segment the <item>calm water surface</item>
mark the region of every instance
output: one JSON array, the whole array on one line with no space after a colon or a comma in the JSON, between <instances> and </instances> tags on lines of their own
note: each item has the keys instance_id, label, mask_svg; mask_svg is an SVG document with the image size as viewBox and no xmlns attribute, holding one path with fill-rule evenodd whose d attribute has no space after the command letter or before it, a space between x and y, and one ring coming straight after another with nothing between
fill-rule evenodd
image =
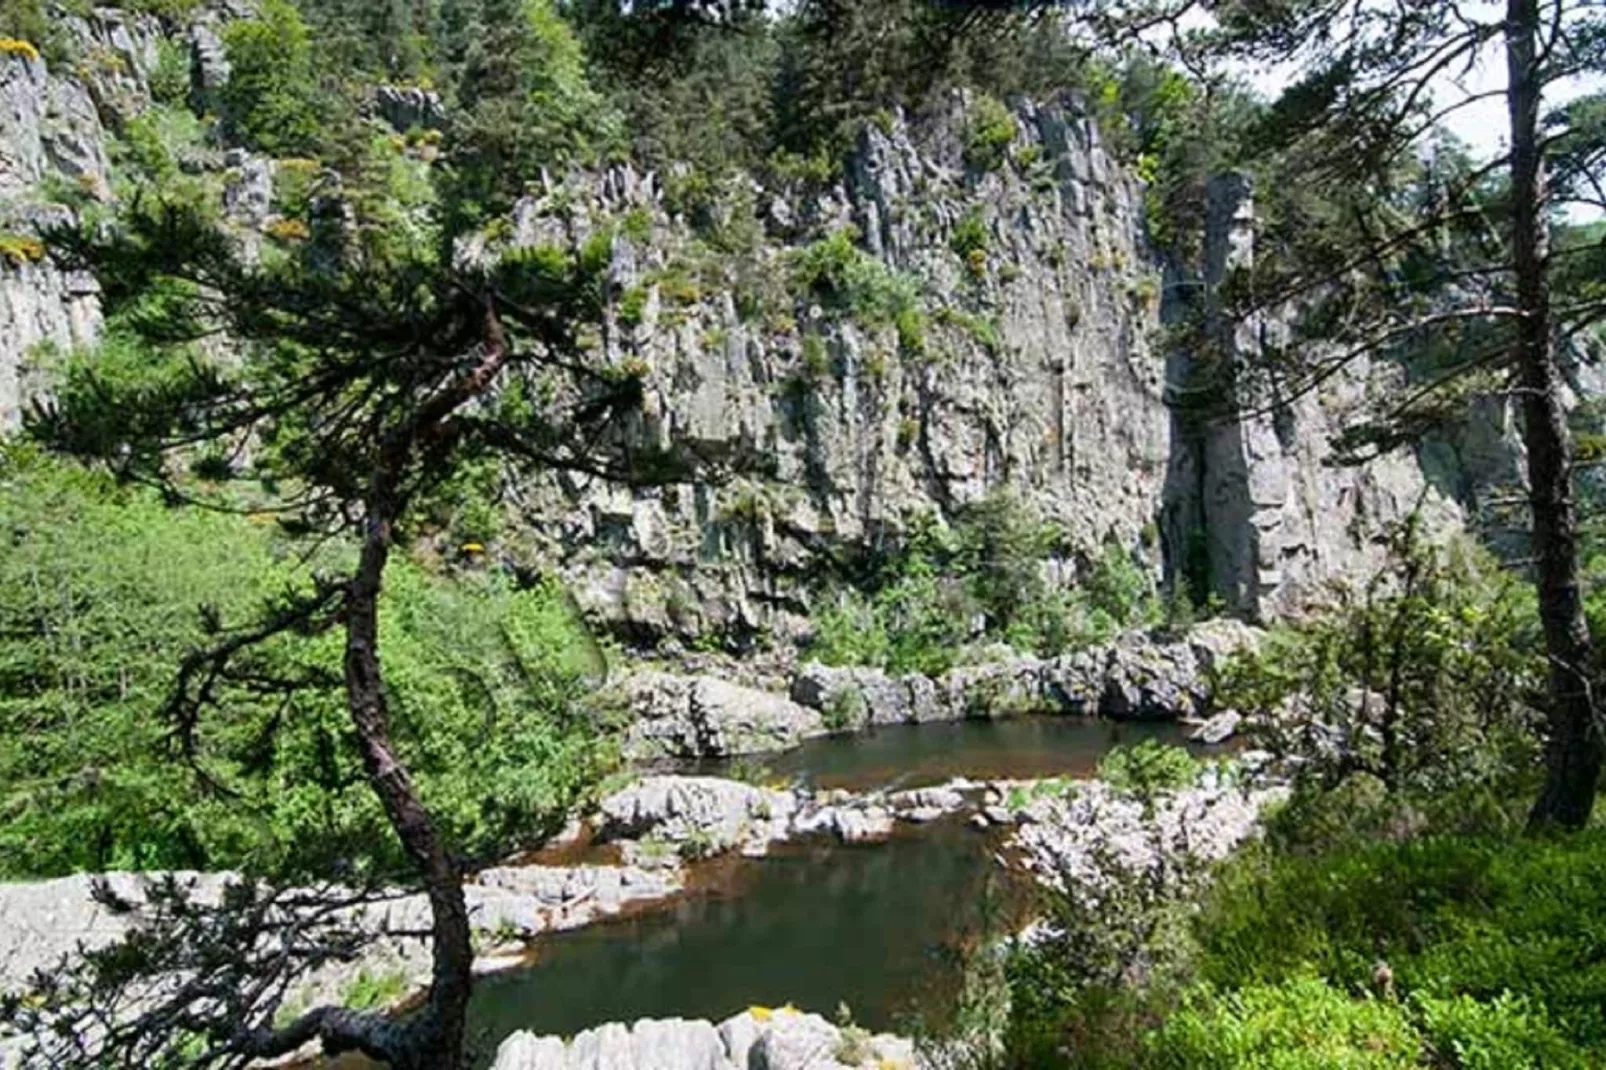
<instances>
[{"instance_id":1,"label":"calm water surface","mask_svg":"<svg viewBox=\"0 0 1606 1070\"><path fill-rule=\"evenodd\" d=\"M996 929L1016 899L990 858L997 842L954 819L922 827L903 826L891 842L879 845L799 844L776 847L766 859L720 859L697 871L700 889L666 909L541 939L531 967L480 982L476 990L470 1029L491 1049L512 1030L570 1034L605 1021L677 1016L718 1020L751 1005L794 1005L829 1015L844 1001L860 1023L878 1029L894 1028L912 1012L938 1017L951 1004L959 976L957 952L990 925ZM1180 728L1057 718L888 727L857 735L817 740L765 762L773 771L823 786L856 790L937 783L960 774L974 779L1089 774L1108 748L1152 736L1180 742Z\"/></svg>"}]
</instances>

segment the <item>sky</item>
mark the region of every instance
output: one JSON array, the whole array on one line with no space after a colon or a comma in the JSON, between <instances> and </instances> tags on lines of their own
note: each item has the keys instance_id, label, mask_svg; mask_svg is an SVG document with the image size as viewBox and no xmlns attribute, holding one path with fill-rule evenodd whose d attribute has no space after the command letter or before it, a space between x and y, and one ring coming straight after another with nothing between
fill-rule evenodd
<instances>
[{"instance_id":1,"label":"sky","mask_svg":"<svg viewBox=\"0 0 1606 1070\"><path fill-rule=\"evenodd\" d=\"M1438 78L1433 87L1436 108L1442 109L1462 101L1467 102L1443 118L1442 125L1464 143L1475 158L1486 159L1504 151L1507 141L1508 121L1504 96L1483 94L1502 92L1507 81L1503 48L1497 40L1483 47L1472 70ZM1294 68L1263 68L1243 68L1236 73L1268 99L1276 97L1295 75ZM1555 83L1548 90L1546 106L1554 108L1584 93L1606 91L1606 76L1598 74ZM1498 19L1500 5L1478 1L1463 5L1472 17ZM1571 205L1565 213L1573 223L1593 221L1603 216L1601 209Z\"/></svg>"}]
</instances>

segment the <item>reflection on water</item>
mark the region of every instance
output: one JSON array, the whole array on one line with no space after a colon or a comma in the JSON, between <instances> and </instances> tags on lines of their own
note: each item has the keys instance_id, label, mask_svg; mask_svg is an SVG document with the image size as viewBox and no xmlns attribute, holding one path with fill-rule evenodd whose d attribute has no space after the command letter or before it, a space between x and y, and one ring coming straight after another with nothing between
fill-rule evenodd
<instances>
[{"instance_id":1,"label":"reflection on water","mask_svg":"<svg viewBox=\"0 0 1606 1070\"><path fill-rule=\"evenodd\" d=\"M886 787L911 787L935 784L959 776L980 779L1027 778L1092 775L1100 758L1116 744L1132 744L1150 737L1180 744L1184 730L1176 724L1132 723L1065 717L1033 717L994 721L975 721L887 726L860 733L815 739L782 754L756 759L779 775L800 777L817 786L862 791ZM718 775L729 768L730 762L697 762L696 770Z\"/></svg>"},{"instance_id":2,"label":"reflection on water","mask_svg":"<svg viewBox=\"0 0 1606 1070\"><path fill-rule=\"evenodd\" d=\"M778 849L771 857L745 863L729 888L690 897L663 911L543 940L533 968L481 982L474 1001L473 1030L497 1040L515 1029L567 1034L609 1020L678 1016L719 1020L753 1004L777 1006L787 1003L828 1014L845 1001L862 1024L887 1029L907 1010L933 1011L951 1001L960 942L978 931L988 899L1003 899L987 838L954 820L896 837L880 846L796 845Z\"/></svg>"},{"instance_id":3,"label":"reflection on water","mask_svg":"<svg viewBox=\"0 0 1606 1070\"><path fill-rule=\"evenodd\" d=\"M886 845L852 846L814 843L778 847L764 860L727 859L717 863L709 887L659 912L541 939L533 967L480 982L472 1010L472 1030L490 1049L514 1029L570 1034L605 1021L674 1016L718 1020L751 1005L794 1005L827 1014L845 1001L859 1022L876 1029L893 1028L907 1012L938 1016L951 1004L958 980L957 949L997 919L1007 890L991 857L997 842L955 820L904 830ZM1152 736L1180 740L1176 726L1120 725L1098 721L1045 718L885 728L854 736L817 740L766 762L773 771L827 787L864 788L932 784L960 774L974 779L1088 774L1111 746Z\"/></svg>"}]
</instances>

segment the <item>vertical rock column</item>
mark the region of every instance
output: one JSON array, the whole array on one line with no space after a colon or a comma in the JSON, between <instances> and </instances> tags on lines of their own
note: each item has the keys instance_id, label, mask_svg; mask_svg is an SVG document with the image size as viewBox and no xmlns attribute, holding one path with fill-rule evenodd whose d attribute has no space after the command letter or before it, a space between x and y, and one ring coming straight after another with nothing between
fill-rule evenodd
<instances>
[{"instance_id":1,"label":"vertical rock column","mask_svg":"<svg viewBox=\"0 0 1606 1070\"><path fill-rule=\"evenodd\" d=\"M1163 513L1170 583L1187 586L1195 596L1219 596L1229 612L1253 621L1262 615L1262 597L1281 583L1277 562L1278 513L1289 489L1282 448L1270 415L1259 415L1260 402L1244 383L1244 360L1259 349L1263 325L1258 315L1234 322L1223 314L1218 289L1235 270L1252 268L1254 252L1254 202L1249 178L1230 172L1209 182L1203 262L1197 275L1185 267L1170 272L1168 319L1203 314L1202 342L1194 348L1178 348L1168 359L1168 398L1173 409L1173 448Z\"/></svg>"}]
</instances>

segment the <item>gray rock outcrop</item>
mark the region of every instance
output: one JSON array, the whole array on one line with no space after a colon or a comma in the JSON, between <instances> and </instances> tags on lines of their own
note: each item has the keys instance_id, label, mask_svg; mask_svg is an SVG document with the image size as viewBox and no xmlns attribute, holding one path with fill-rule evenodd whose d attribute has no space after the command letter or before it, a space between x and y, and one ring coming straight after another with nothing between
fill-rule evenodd
<instances>
[{"instance_id":1,"label":"gray rock outcrop","mask_svg":"<svg viewBox=\"0 0 1606 1070\"><path fill-rule=\"evenodd\" d=\"M730 756L785 749L826 731L821 713L786 698L709 677L690 677L658 672L640 672L628 676L621 685L632 715L624 742L625 754L632 758L689 758Z\"/></svg>"},{"instance_id":2,"label":"gray rock outcrop","mask_svg":"<svg viewBox=\"0 0 1606 1070\"><path fill-rule=\"evenodd\" d=\"M1326 464L1332 440L1347 424L1405 382L1403 369L1355 357L1313 389L1254 360L1262 351L1290 343L1296 312L1272 310L1239 322L1220 315L1216 294L1233 273L1254 263L1255 212L1252 186L1247 176L1230 172L1209 183L1203 264L1171 272L1161 315L1172 322L1202 310L1213 342L1196 351L1181 347L1168 354L1173 420L1169 469L1160 519L1170 581L1219 598L1229 611L1254 621L1286 615L1319 598L1330 580L1374 574L1386 553L1370 536L1420 507L1431 531L1461 523L1461 509L1427 478L1414 452L1398 449L1362 466ZM1293 342L1320 353L1320 343Z\"/></svg>"},{"instance_id":3,"label":"gray rock outcrop","mask_svg":"<svg viewBox=\"0 0 1606 1070\"><path fill-rule=\"evenodd\" d=\"M576 928L622 911L668 898L684 889L683 874L676 865L645 868L631 866L501 867L482 871L463 886L471 923L477 932L516 939ZM137 905L133 913L113 913L92 895L94 876L79 875L51 880L0 884L0 993L26 987L36 971L53 969L64 956L114 943L139 924L147 887L164 875L120 872L101 875L119 899ZM429 930L429 906L421 893L378 900L344 914L374 938L356 962L331 965L309 976L291 996L302 1006L339 999L359 973L397 973L415 986L427 982L429 969L428 943L415 935ZM226 886L239 878L227 872L173 874L198 902L217 902ZM492 971L523 959L498 957L493 948L475 964L478 972Z\"/></svg>"},{"instance_id":4,"label":"gray rock outcrop","mask_svg":"<svg viewBox=\"0 0 1606 1070\"><path fill-rule=\"evenodd\" d=\"M1207 864L1225 857L1256 832L1261 812L1268 804L1286 798L1286 789L1275 786L1248 786L1211 776L1197 786L1160 793L1152 802L1136 798L1099 781L1080 782L1063 792L1030 800L1014 818L1018 822L1009 845L1020 852L1024 865L1046 886L1096 904L1104 896L1119 894L1126 882L1136 879L1173 894L1185 889L1164 882L1188 881Z\"/></svg>"},{"instance_id":5,"label":"gray rock outcrop","mask_svg":"<svg viewBox=\"0 0 1606 1070\"><path fill-rule=\"evenodd\" d=\"M1068 552L1048 569L1058 582L1074 580L1079 561L1111 539L1178 583L1194 565L1231 611L1253 619L1297 608L1328 579L1360 574L1377 562L1372 534L1434 493L1408 451L1351 470L1325 466L1328 438L1389 381L1389 368L1357 369L1280 413L1201 429L1176 411L1204 356L1161 350L1159 329L1252 256L1253 203L1246 185L1229 176L1214 184L1204 264L1161 269L1144 239L1141 185L1108 150L1091 111L1075 96L1014 104L1014 139L1000 166L982 172L964 159L969 101L957 93L919 118L867 124L834 185L807 189L787 180L734 179L700 215L665 193L677 177L643 174L628 166L542 179L542 191L518 205L512 241L570 243L613 232L609 310L588 343L603 362L645 370L645 395L624 436L639 447L679 447L740 476L642 490L575 475L519 488L533 522L508 541L511 554L562 571L591 615L630 641L800 638L831 571L820 566L895 542L916 516L947 521L1002 488L1060 526ZM189 56L191 103L210 111L229 73L220 32L238 10L210 3L180 32L150 17L103 9L63 23L78 47L107 61L57 71L22 50L0 54L0 234L33 235L51 182L106 197L109 127L151 105L151 82L164 48ZM36 256L0 256L0 426L14 425L25 402L49 386L36 371L44 342L62 349L94 342L100 311L92 280L65 277ZM903 320L839 304L799 279L799 262L850 229L867 274L909 299ZM1485 478L1510 478L1515 441L1506 434L1441 443L1468 498ZM375 90L374 109L399 129L438 128L450 118L428 90L386 85ZM251 159L228 188L244 238L273 222L262 192L270 162ZM700 233L708 215L749 235L744 249L710 258ZM1236 325L1229 350L1248 352L1283 328L1274 320ZM184 164L215 172L228 165L209 158Z\"/></svg>"},{"instance_id":6,"label":"gray rock outcrop","mask_svg":"<svg viewBox=\"0 0 1606 1070\"><path fill-rule=\"evenodd\" d=\"M649 839L680 845L692 844L695 853L713 854L734 848L761 855L771 842L786 838L798 801L794 793L713 777L649 776L603 799L599 805L597 836L600 841Z\"/></svg>"},{"instance_id":7,"label":"gray rock outcrop","mask_svg":"<svg viewBox=\"0 0 1606 1070\"><path fill-rule=\"evenodd\" d=\"M1233 652L1259 643L1259 631L1228 618L1199 625L1181 639L1158 640L1139 633L1128 634L1111 643L1048 659L1019 657L986 664L956 668L936 679L915 673L895 677L875 668L831 667L812 662L800 667L790 690L793 700L820 711L827 724L846 729L875 725L1007 716L1025 713L1060 713L1128 719L1169 720L1208 713L1212 699L1213 671Z\"/></svg>"}]
</instances>

